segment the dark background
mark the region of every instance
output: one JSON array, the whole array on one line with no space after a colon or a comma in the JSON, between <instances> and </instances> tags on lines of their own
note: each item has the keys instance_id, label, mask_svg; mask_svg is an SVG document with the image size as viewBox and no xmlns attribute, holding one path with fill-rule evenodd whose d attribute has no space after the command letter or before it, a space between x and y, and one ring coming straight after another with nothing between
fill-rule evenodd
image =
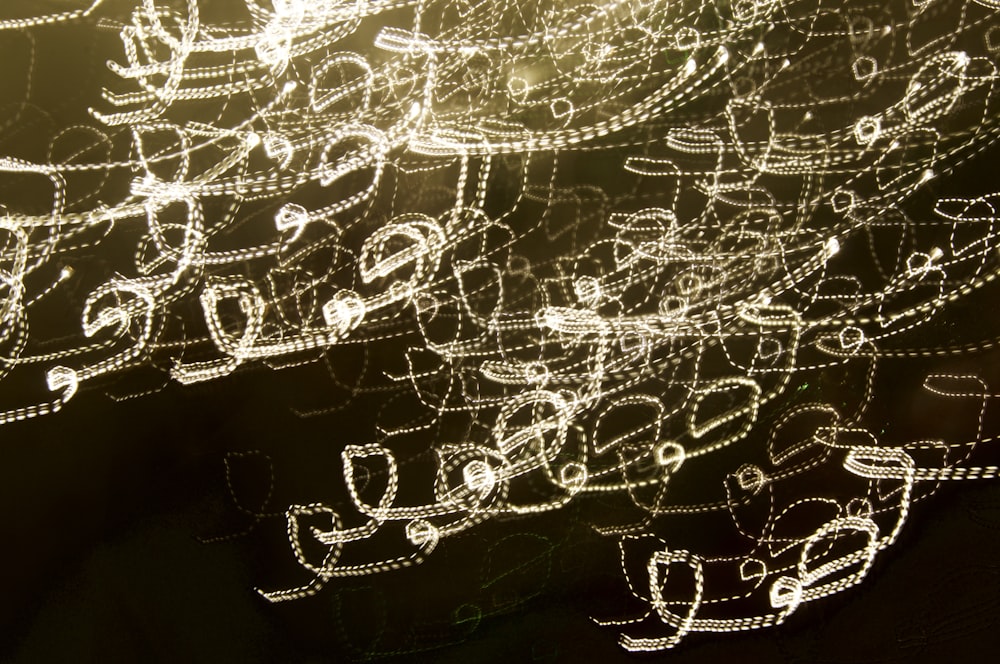
<instances>
[{"instance_id":1,"label":"dark background","mask_svg":"<svg viewBox=\"0 0 1000 664\"><path fill-rule=\"evenodd\" d=\"M488 525L445 542L423 566L327 587L314 598L272 606L252 590L307 581L292 565L280 517L266 519L250 534L227 542L205 543L199 539L237 532L247 526L226 495L224 453L255 448L271 449L276 459L274 509L300 494L322 494L322 484L343 482L330 448L344 434L335 417L301 420L273 401L269 390L282 387L282 374L264 374L227 380L207 389L171 389L147 399L115 403L98 394L84 394L60 415L4 428L0 491L3 508L3 658L15 662L81 661L210 662L321 662L380 658L395 650L432 649L399 655L435 661L627 661L615 644L616 632L592 624L587 616L616 615L620 602L615 545L573 526L574 510L547 518ZM848 592L804 606L783 627L747 634L689 635L676 650L645 658L656 661L921 662L986 660L1000 643L997 623L1000 606L1000 482L983 482L944 487L934 498L916 508L897 545L879 556L869 578ZM245 466L232 465L233 486L247 486L247 496L267 483L265 466L245 457ZM499 540L515 546L506 558L488 548Z\"/></svg>"},{"instance_id":2,"label":"dark background","mask_svg":"<svg viewBox=\"0 0 1000 664\"><path fill-rule=\"evenodd\" d=\"M338 454L344 443L367 443L363 401L347 412L303 419L292 413L298 404L312 405L329 383L309 369L278 372L260 368L206 385L184 388L173 384L149 397L116 402L114 384L89 385L55 416L2 427L0 436L0 660L15 662L316 662L405 659L453 662L634 661L616 646L617 631L592 624L590 617L616 617L625 611L615 541L594 535L581 506L533 519L491 523L444 542L422 567L332 584L313 598L272 606L253 590L295 586L309 580L294 564L286 539L282 511L289 503L333 500L343 485ZM992 661L1000 644L1000 482L955 482L915 508L898 543L878 557L870 576L856 588L802 607L783 627L753 633L688 635L675 650L638 659L677 662L889 662ZM82 41L79 55L39 100L53 113L94 104L90 78L108 55ZM905 371L887 365L880 395L887 420L909 422L919 432L915 375L950 367L930 364ZM995 285L963 305L937 329L948 340L956 323L970 340L996 335ZM965 186L995 189L994 149L961 174ZM35 384L3 385L4 406L25 404L45 393L40 375ZM1000 354L975 355L966 365L1000 378ZM14 55L0 63L5 90L13 90L21 65ZM269 516L256 520L238 510L226 484L226 458L236 499ZM976 463L997 463L997 452L987 449ZM37 121L12 140L29 143ZM53 9L75 8L85 2L50 2Z\"/></svg>"}]
</instances>

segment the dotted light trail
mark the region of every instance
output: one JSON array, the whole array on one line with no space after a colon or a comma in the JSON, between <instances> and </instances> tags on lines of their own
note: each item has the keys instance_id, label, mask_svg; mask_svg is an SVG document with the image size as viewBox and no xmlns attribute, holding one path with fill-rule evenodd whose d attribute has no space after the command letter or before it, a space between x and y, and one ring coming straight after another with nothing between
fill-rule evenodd
<instances>
[{"instance_id":1,"label":"dotted light trail","mask_svg":"<svg viewBox=\"0 0 1000 664\"><path fill-rule=\"evenodd\" d=\"M970 168L994 169L988 151L1000 136L996 90L1000 24L995 0L741 0L564 2L485 0L100 0L27 5L32 13L0 17L0 41L21 56L4 65L7 104L0 126L0 377L12 385L0 419L4 425L72 408L77 391L147 370L185 386L265 367L320 366L338 388L381 399L369 440L336 441L348 503L289 505L286 514L290 552L302 567L302 585L277 589L261 578L260 595L274 603L312 595L341 580L414 566L487 520L556 512L571 504L620 503L634 519L610 526L595 507L594 529L620 544L621 583L634 595L634 613L599 619L629 652L669 650L691 632L732 632L777 626L801 606L857 585L903 529L913 503L949 481L997 478L997 466L978 464L974 450L994 444L998 391L983 374L924 371L913 385L967 432L898 436L868 416L883 384L902 366L990 352L1000 337L984 320L953 334L938 324L970 301L990 301L999 274L1000 184L969 179ZM101 91L64 97L60 108L44 109L33 98L38 50L71 31L115 44ZM696 517L740 540L743 548L714 551L669 527L673 519ZM351 383L328 353L336 347L398 367ZM398 540L392 556L365 560L352 552L389 532ZM437 471L423 474L406 461L431 450ZM426 502L411 502L403 485L425 487Z\"/></svg>"}]
</instances>

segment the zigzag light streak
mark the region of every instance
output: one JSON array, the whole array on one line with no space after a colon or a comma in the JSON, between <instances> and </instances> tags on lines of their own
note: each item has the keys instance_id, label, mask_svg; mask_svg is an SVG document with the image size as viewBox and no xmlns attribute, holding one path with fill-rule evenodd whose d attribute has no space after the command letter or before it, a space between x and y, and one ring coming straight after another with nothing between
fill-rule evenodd
<instances>
[{"instance_id":1,"label":"zigzag light streak","mask_svg":"<svg viewBox=\"0 0 1000 664\"><path fill-rule=\"evenodd\" d=\"M635 522L598 529L620 541L623 578L640 608L607 621L628 651L668 650L690 632L731 632L779 625L801 605L856 585L901 531L914 500L946 481L997 477L998 467L972 464L973 448L993 439L987 422L998 394L978 375L931 373L921 387L961 411L976 411L964 440L885 438L864 418L886 363L989 351L997 339L945 346L925 334L955 303L980 296L997 277L998 191L937 196L934 189L993 145L1000 134L995 90L1000 23L993 0L869 3L814 0L548 2L257 0L210 4L196 0L97 1L79 9L0 20L0 36L32 48L48 31L81 30L120 37L120 57L106 64L113 80L87 118L0 160L0 180L46 194L22 209L10 202L0 222L0 374L26 397L0 414L4 424L57 412L84 386L152 366L182 384L216 380L260 363L323 363L330 348L347 345L367 357L391 352L406 369L352 390L409 396L423 412L402 425L382 413L370 440L342 444L342 469L350 505L296 504L287 509L289 542L308 579L299 587L260 591L273 602L310 596L342 577L378 574L418 564L453 537L499 516L539 514L598 496L619 499L637 514ZM661 534L672 517L718 515L746 544L742 551L698 551ZM432 502L401 502L402 459L429 449L436 455L436 475L404 479L434 489ZM395 526L403 528L396 557L347 562L351 547ZM852 390L853 401L801 400L795 395L831 375ZM31 66L22 100L5 132L31 123ZM699 476L704 495L691 499L671 491L675 476ZM72 302L55 328L48 302L62 294ZM464 421L462 440L439 436L444 420ZM674 592L669 577L686 574L694 591ZM318 515L330 526L305 528L300 521Z\"/></svg>"}]
</instances>

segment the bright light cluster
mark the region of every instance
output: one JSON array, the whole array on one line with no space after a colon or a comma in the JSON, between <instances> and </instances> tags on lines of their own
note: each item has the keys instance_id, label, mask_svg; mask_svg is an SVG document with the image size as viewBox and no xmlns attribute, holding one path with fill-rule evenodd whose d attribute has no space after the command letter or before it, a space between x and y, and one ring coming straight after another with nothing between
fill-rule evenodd
<instances>
[{"instance_id":1,"label":"bright light cluster","mask_svg":"<svg viewBox=\"0 0 1000 664\"><path fill-rule=\"evenodd\" d=\"M57 411L90 383L153 368L183 384L214 380L254 366L323 365L336 385L386 395L369 441L338 441L351 505L295 504L286 510L291 549L311 579L296 588L261 591L272 602L303 597L342 577L376 574L419 563L453 537L495 517L557 511L572 501L619 500L636 518L595 528L620 541L623 581L636 597L636 614L608 619L628 651L668 650L690 632L730 632L778 625L801 605L856 585L899 534L914 500L947 480L996 477L998 468L970 463L974 446L991 438L987 421L997 395L978 374L927 372L918 388L961 422L967 435L894 438L866 416L880 382L904 365L996 348L986 324L954 342L934 327L956 302L976 297L996 279L1000 190L936 194L1000 136L996 93L1000 22L994 0L612 0L607 2L470 0L134 0L125 11L98 0L84 9L0 20L0 36L32 49L36 35L77 26L120 38L120 57L107 63L111 82L82 124L52 129L49 144L0 158L0 182L15 182L20 198L42 191L32 209L8 205L0 221L0 374L27 387L0 417L6 423ZM393 355L400 370L348 383L327 352L340 345L366 358ZM699 548L667 524L693 515L739 538L742 550ZM357 562L350 549L396 526L399 555ZM404 461L431 449L437 474L411 478ZM400 481L425 486L434 499L413 505L398 499ZM30 83L7 131L31 122ZM329 527L299 527L320 514Z\"/></svg>"}]
</instances>

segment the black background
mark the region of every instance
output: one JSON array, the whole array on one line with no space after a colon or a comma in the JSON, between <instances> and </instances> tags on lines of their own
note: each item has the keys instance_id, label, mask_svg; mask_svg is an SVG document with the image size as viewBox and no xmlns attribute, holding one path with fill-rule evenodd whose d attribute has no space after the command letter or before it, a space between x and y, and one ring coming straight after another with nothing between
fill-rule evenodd
<instances>
[{"instance_id":1,"label":"black background","mask_svg":"<svg viewBox=\"0 0 1000 664\"><path fill-rule=\"evenodd\" d=\"M260 368L209 385L185 388L174 385L146 398L117 402L107 397L108 384L81 391L59 415L0 428L0 659L13 662L323 662L394 658L454 662L519 662L635 661L616 646L616 630L596 626L589 617L617 616L623 608L614 541L593 535L575 508L539 519L496 523L445 542L424 566L328 587L312 599L269 605L253 589L289 587L309 580L292 562L280 512L288 503L327 499L331 486L341 485L338 451L347 442L367 442L358 410L302 420L291 409L309 400L326 385L307 369L279 373ZM806 605L781 628L744 634L688 636L674 651L638 658L652 662L887 662L992 661L1000 644L1000 482L956 483L916 507L898 543L878 557L868 580L843 594ZM265 456L273 462L274 494L262 510L273 514L256 524L235 509L225 483L225 455L260 450L234 466L234 482L251 497L269 482ZM996 329L995 285L955 314L972 339ZM49 106L93 104L84 83L96 58L90 51ZM893 386L891 366L882 394L895 418L910 418L916 382L908 374ZM989 190L995 177L990 153L964 174ZM985 373L1000 377L1000 354L977 355L971 362ZM43 392L40 378L35 392L6 389L4 401L19 405ZM8 60L0 68L7 76L19 65ZM211 542L205 540L246 531L241 537ZM484 616L472 621L473 604ZM81 4L53 2L57 9ZM988 449L982 463L998 457Z\"/></svg>"}]
</instances>

